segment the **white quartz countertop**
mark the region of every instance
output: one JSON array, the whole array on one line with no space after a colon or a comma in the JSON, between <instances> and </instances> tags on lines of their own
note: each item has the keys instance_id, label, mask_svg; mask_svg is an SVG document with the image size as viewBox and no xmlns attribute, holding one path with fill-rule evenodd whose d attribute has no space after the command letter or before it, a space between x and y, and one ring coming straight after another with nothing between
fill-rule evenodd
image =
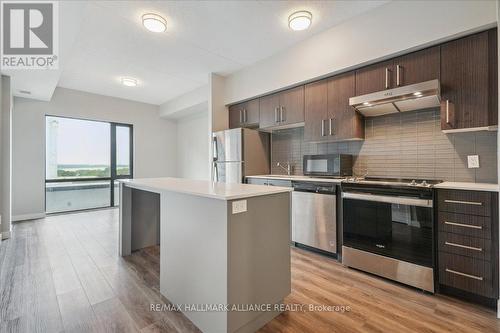
<instances>
[{"instance_id":1,"label":"white quartz countertop","mask_svg":"<svg viewBox=\"0 0 500 333\"><path fill-rule=\"evenodd\" d=\"M499 192L499 184L483 183L461 182L443 182L435 185L434 188L439 189L452 189L467 190L482 191Z\"/></svg>"},{"instance_id":2,"label":"white quartz countertop","mask_svg":"<svg viewBox=\"0 0 500 333\"><path fill-rule=\"evenodd\" d=\"M270 179L281 180L307 181L316 182L341 183L343 179L341 178L329 178L313 177L307 176L293 175L287 176L289 175L256 175L254 176L246 176L246 178Z\"/></svg>"},{"instance_id":3,"label":"white quartz countertop","mask_svg":"<svg viewBox=\"0 0 500 333\"><path fill-rule=\"evenodd\" d=\"M126 186L147 191L159 193L166 192L175 192L216 199L225 200L230 200L281 193L291 192L293 188L283 187L247 184L232 184L220 183L209 181L167 177L163 178L151 178L124 180L119 180Z\"/></svg>"}]
</instances>

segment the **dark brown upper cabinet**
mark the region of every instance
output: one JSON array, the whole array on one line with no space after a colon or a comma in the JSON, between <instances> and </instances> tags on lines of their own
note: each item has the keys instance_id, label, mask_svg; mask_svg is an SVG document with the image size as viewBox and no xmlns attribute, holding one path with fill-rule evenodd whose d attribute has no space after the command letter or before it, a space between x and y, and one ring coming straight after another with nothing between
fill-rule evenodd
<instances>
[{"instance_id":1,"label":"dark brown upper cabinet","mask_svg":"<svg viewBox=\"0 0 500 333\"><path fill-rule=\"evenodd\" d=\"M440 78L440 47L438 46L412 53L386 61L372 65L356 70L356 95L362 95L385 90L427 81Z\"/></svg>"},{"instance_id":2,"label":"dark brown upper cabinet","mask_svg":"<svg viewBox=\"0 0 500 333\"><path fill-rule=\"evenodd\" d=\"M440 78L440 46L434 47L415 52L395 59L394 63L395 87L409 85Z\"/></svg>"},{"instance_id":3,"label":"dark brown upper cabinet","mask_svg":"<svg viewBox=\"0 0 500 333\"><path fill-rule=\"evenodd\" d=\"M441 110L441 129L446 130L458 130L468 128L477 128L493 126L497 125L497 75L497 29L490 30L446 43L441 46L441 95L442 99Z\"/></svg>"},{"instance_id":4,"label":"dark brown upper cabinet","mask_svg":"<svg viewBox=\"0 0 500 333\"><path fill-rule=\"evenodd\" d=\"M305 110L304 141L325 141L327 137L326 126L325 124L328 120L328 79L322 80L305 85Z\"/></svg>"},{"instance_id":5,"label":"dark brown upper cabinet","mask_svg":"<svg viewBox=\"0 0 500 333\"><path fill-rule=\"evenodd\" d=\"M356 78L355 95L358 96L380 91L391 88L393 84L392 80L393 78L392 73L394 65L394 60L390 60L386 61L361 68L356 70L355 74Z\"/></svg>"},{"instance_id":6,"label":"dark brown upper cabinet","mask_svg":"<svg viewBox=\"0 0 500 333\"><path fill-rule=\"evenodd\" d=\"M318 142L325 141L338 141L364 138L364 124L363 117L349 106L349 98L355 95L355 72L350 72L327 79L311 83L305 86L305 116L304 139L306 141Z\"/></svg>"},{"instance_id":7,"label":"dark brown upper cabinet","mask_svg":"<svg viewBox=\"0 0 500 333\"><path fill-rule=\"evenodd\" d=\"M335 141L364 139L364 120L363 116L353 109L349 104L349 98L355 95L356 80L354 71L332 77L328 82L328 136Z\"/></svg>"},{"instance_id":8,"label":"dark brown upper cabinet","mask_svg":"<svg viewBox=\"0 0 500 333\"><path fill-rule=\"evenodd\" d=\"M290 89L271 95L260 98L260 128L266 129L284 127L289 125L300 124L304 123L304 86L300 86L295 88Z\"/></svg>"},{"instance_id":9,"label":"dark brown upper cabinet","mask_svg":"<svg viewBox=\"0 0 500 333\"><path fill-rule=\"evenodd\" d=\"M229 109L229 128L250 127L258 127L259 123L259 99L255 99L249 101L230 106Z\"/></svg>"}]
</instances>

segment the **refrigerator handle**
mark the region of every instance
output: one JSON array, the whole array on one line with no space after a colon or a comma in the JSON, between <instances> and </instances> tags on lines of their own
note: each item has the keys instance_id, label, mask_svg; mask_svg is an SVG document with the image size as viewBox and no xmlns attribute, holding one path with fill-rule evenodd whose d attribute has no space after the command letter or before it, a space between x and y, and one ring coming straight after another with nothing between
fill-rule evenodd
<instances>
[{"instance_id":1,"label":"refrigerator handle","mask_svg":"<svg viewBox=\"0 0 500 333\"><path fill-rule=\"evenodd\" d=\"M218 168L217 163L213 163L213 181L217 182L219 181L218 172Z\"/></svg>"},{"instance_id":2,"label":"refrigerator handle","mask_svg":"<svg viewBox=\"0 0 500 333\"><path fill-rule=\"evenodd\" d=\"M217 137L215 136L213 136L213 161L217 161L218 157L217 144Z\"/></svg>"}]
</instances>

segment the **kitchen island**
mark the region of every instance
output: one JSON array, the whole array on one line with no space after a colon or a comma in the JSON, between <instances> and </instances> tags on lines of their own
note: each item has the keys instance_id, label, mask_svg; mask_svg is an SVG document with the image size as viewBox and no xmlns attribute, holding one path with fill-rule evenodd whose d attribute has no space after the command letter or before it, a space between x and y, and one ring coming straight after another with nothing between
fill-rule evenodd
<instances>
[{"instance_id":1,"label":"kitchen island","mask_svg":"<svg viewBox=\"0 0 500 333\"><path fill-rule=\"evenodd\" d=\"M291 189L287 188L242 184L230 184L174 178L120 180L120 256L126 256L139 249L160 244L160 293L177 306L202 332L254 332L281 312L280 304L291 290L290 251L290 221Z\"/></svg>"}]
</instances>

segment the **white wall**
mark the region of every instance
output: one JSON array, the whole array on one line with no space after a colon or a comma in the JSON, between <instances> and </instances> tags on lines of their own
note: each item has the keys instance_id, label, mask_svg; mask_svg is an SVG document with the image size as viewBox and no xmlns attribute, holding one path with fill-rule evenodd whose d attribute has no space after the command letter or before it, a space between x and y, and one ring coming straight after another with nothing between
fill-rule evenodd
<instances>
[{"instance_id":1,"label":"white wall","mask_svg":"<svg viewBox=\"0 0 500 333\"><path fill-rule=\"evenodd\" d=\"M208 85L205 85L181 95L167 102L160 105L160 116L167 118L177 118L200 112L206 112L207 108L208 98Z\"/></svg>"},{"instance_id":2,"label":"white wall","mask_svg":"<svg viewBox=\"0 0 500 333\"><path fill-rule=\"evenodd\" d=\"M8 76L2 75L0 78L0 136L0 211L1 221L0 238L4 239L10 237L12 210L12 185L11 181L12 165L12 101L11 78Z\"/></svg>"},{"instance_id":3,"label":"white wall","mask_svg":"<svg viewBox=\"0 0 500 333\"><path fill-rule=\"evenodd\" d=\"M321 77L378 60L426 45L436 43L464 33L478 30L496 25L496 1L439 1L394 1L331 28L257 63L227 77L225 81L225 104L231 103L267 93L292 85Z\"/></svg>"},{"instance_id":4,"label":"white wall","mask_svg":"<svg viewBox=\"0 0 500 333\"><path fill-rule=\"evenodd\" d=\"M117 122L132 124L134 129L134 177L138 178L168 176L173 176L176 172L175 158L176 154L176 127L174 122L159 117L159 107L148 104L61 88L57 88L50 102L38 101L16 97L14 101L13 118L13 214L15 219L33 218L44 214L45 144L45 115L52 115Z\"/></svg>"},{"instance_id":5,"label":"white wall","mask_svg":"<svg viewBox=\"0 0 500 333\"><path fill-rule=\"evenodd\" d=\"M177 176L184 178L210 180L209 147L210 141L208 135L209 128L208 113L208 108L203 111L177 119Z\"/></svg>"}]
</instances>

